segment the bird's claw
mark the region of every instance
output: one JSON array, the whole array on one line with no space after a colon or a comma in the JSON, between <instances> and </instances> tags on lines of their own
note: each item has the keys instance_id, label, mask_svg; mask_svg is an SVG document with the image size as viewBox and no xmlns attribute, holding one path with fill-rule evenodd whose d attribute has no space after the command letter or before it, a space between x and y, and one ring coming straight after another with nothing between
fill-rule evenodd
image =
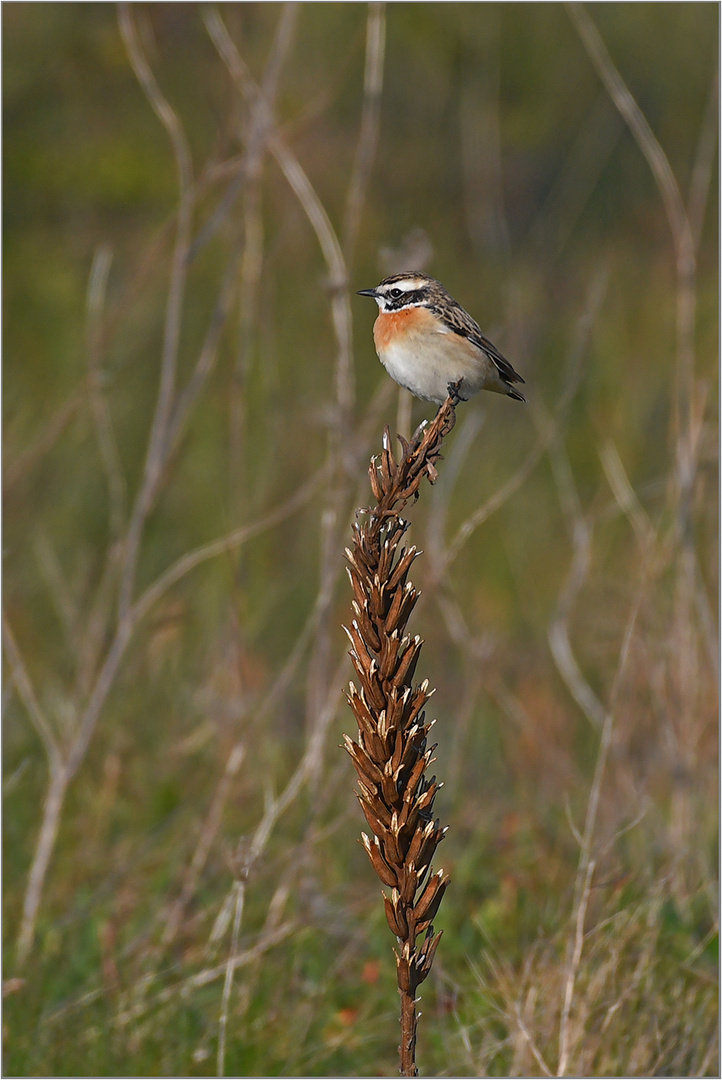
<instances>
[{"instance_id":1,"label":"bird's claw","mask_svg":"<svg viewBox=\"0 0 722 1080\"><path fill-rule=\"evenodd\" d=\"M447 392L452 401L452 405L456 406L462 399L459 392L463 381L463 377L456 382L450 382L447 386Z\"/></svg>"}]
</instances>

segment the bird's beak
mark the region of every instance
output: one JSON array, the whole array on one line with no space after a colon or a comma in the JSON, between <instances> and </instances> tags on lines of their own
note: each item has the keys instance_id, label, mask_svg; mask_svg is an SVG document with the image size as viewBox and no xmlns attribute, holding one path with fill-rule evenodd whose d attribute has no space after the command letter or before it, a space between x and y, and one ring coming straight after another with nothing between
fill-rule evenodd
<instances>
[{"instance_id":1,"label":"bird's beak","mask_svg":"<svg viewBox=\"0 0 722 1080\"><path fill-rule=\"evenodd\" d=\"M377 294L377 288L372 288L370 289L358 290L357 294L367 296L373 297L375 298Z\"/></svg>"}]
</instances>

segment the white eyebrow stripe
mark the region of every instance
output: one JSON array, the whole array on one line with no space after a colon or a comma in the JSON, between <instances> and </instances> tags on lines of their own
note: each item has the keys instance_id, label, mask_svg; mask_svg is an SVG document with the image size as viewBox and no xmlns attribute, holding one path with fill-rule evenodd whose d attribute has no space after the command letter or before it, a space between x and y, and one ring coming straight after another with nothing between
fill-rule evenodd
<instances>
[{"instance_id":1,"label":"white eyebrow stripe","mask_svg":"<svg viewBox=\"0 0 722 1080\"><path fill-rule=\"evenodd\" d=\"M422 287L425 283L424 279L407 279L389 284L384 287L384 290L389 292L394 289L399 289L405 292L409 292L417 290Z\"/></svg>"}]
</instances>

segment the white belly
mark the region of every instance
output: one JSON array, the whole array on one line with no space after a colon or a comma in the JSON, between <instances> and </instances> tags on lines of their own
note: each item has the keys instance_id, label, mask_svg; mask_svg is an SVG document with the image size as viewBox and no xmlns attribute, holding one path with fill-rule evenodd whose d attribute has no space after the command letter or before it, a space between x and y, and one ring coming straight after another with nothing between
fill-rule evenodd
<instances>
[{"instance_id":1,"label":"white belly","mask_svg":"<svg viewBox=\"0 0 722 1080\"><path fill-rule=\"evenodd\" d=\"M447 398L449 384L463 380L458 394L464 401L484 388L504 393L508 390L501 382L495 367L486 355L461 338L457 344L452 333L437 333L420 335L408 334L399 342L391 343L379 354L381 361L392 378L417 396L440 404Z\"/></svg>"}]
</instances>

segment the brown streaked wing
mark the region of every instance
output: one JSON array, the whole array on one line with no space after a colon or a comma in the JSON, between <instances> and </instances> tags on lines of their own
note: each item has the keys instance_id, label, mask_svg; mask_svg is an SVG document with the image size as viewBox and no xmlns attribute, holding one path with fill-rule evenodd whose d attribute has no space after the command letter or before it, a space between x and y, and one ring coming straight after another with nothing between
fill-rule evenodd
<instances>
[{"instance_id":1,"label":"brown streaked wing","mask_svg":"<svg viewBox=\"0 0 722 1080\"><path fill-rule=\"evenodd\" d=\"M466 338L483 351L491 358L503 380L509 383L522 383L526 382L515 370L511 364L483 334L479 326L460 305L455 302L442 307L434 305L432 310L449 329L461 336Z\"/></svg>"}]
</instances>

